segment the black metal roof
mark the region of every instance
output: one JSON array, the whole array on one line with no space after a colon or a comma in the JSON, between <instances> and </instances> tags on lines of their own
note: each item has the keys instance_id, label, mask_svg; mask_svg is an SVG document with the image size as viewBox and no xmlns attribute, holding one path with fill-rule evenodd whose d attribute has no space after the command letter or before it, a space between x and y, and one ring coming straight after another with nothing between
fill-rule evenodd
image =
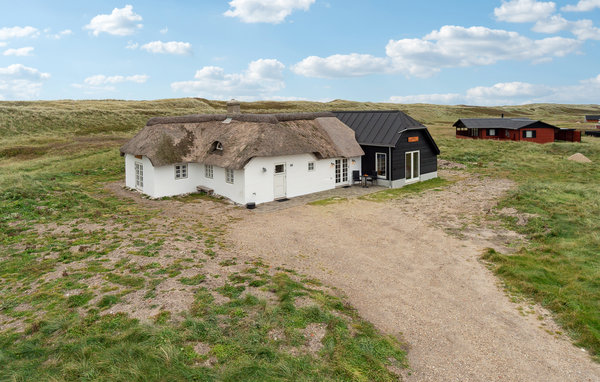
<instances>
[{"instance_id":1,"label":"black metal roof","mask_svg":"<svg viewBox=\"0 0 600 382\"><path fill-rule=\"evenodd\" d=\"M526 118L467 118L465 119L460 119L452 125L456 127L477 128L489 128L506 129L517 130L526 127L534 127L531 125L539 125L536 127L544 127L557 128L557 127L537 120L533 120Z\"/></svg>"},{"instance_id":2,"label":"black metal roof","mask_svg":"<svg viewBox=\"0 0 600 382\"><path fill-rule=\"evenodd\" d=\"M587 115L585 116L586 120L600 120L600 115Z\"/></svg>"},{"instance_id":3,"label":"black metal roof","mask_svg":"<svg viewBox=\"0 0 600 382\"><path fill-rule=\"evenodd\" d=\"M372 145L388 147L395 147L401 136L402 132L408 129L427 129L426 127L401 111L395 110L389 111L333 111L336 117L355 131L357 142L362 145Z\"/></svg>"}]
</instances>

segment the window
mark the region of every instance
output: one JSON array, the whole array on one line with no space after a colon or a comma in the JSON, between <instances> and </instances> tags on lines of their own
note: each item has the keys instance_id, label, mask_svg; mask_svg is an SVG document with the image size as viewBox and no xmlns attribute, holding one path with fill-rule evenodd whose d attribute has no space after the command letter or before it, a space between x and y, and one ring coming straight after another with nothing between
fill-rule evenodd
<instances>
[{"instance_id":1,"label":"window","mask_svg":"<svg viewBox=\"0 0 600 382\"><path fill-rule=\"evenodd\" d=\"M285 172L285 164L276 164L275 167L275 174L280 174Z\"/></svg>"},{"instance_id":2,"label":"window","mask_svg":"<svg viewBox=\"0 0 600 382\"><path fill-rule=\"evenodd\" d=\"M496 136L496 129L488 129L488 136Z\"/></svg>"},{"instance_id":3,"label":"window","mask_svg":"<svg viewBox=\"0 0 600 382\"><path fill-rule=\"evenodd\" d=\"M510 134L509 130L505 130L505 136L508 138L510 138Z\"/></svg>"},{"instance_id":4,"label":"window","mask_svg":"<svg viewBox=\"0 0 600 382\"><path fill-rule=\"evenodd\" d=\"M143 164L138 162L135 162L135 187L141 190L143 189Z\"/></svg>"},{"instance_id":5,"label":"window","mask_svg":"<svg viewBox=\"0 0 600 382\"><path fill-rule=\"evenodd\" d=\"M532 130L524 130L523 133L523 138L536 138L536 131Z\"/></svg>"},{"instance_id":6,"label":"window","mask_svg":"<svg viewBox=\"0 0 600 382\"><path fill-rule=\"evenodd\" d=\"M376 169L378 177L383 178L387 178L387 154L383 153L376 153L376 162L375 160Z\"/></svg>"},{"instance_id":7,"label":"window","mask_svg":"<svg viewBox=\"0 0 600 382\"><path fill-rule=\"evenodd\" d=\"M214 141L212 147L212 151L223 151L223 146L221 142L217 141Z\"/></svg>"},{"instance_id":8,"label":"window","mask_svg":"<svg viewBox=\"0 0 600 382\"><path fill-rule=\"evenodd\" d=\"M186 164L182 164L178 165L175 165L175 179L183 179L187 178L188 174L188 165Z\"/></svg>"},{"instance_id":9,"label":"window","mask_svg":"<svg viewBox=\"0 0 600 382\"><path fill-rule=\"evenodd\" d=\"M234 182L234 170L226 169L225 170L226 182L229 183L233 184Z\"/></svg>"},{"instance_id":10,"label":"window","mask_svg":"<svg viewBox=\"0 0 600 382\"><path fill-rule=\"evenodd\" d=\"M308 171L314 171L315 167L315 163L313 162L308 162Z\"/></svg>"},{"instance_id":11,"label":"window","mask_svg":"<svg viewBox=\"0 0 600 382\"><path fill-rule=\"evenodd\" d=\"M205 165L205 176L206 178L213 179L213 166L211 165Z\"/></svg>"}]
</instances>

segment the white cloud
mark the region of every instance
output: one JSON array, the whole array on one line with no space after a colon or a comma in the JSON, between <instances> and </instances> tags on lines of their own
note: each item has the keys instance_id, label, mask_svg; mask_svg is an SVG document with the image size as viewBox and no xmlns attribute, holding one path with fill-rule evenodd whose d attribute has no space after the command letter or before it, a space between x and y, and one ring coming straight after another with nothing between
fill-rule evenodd
<instances>
[{"instance_id":1,"label":"white cloud","mask_svg":"<svg viewBox=\"0 0 600 382\"><path fill-rule=\"evenodd\" d=\"M145 83L150 76L144 75L140 75L124 76L120 75L112 76L100 75L96 75L88 77L84 80L84 84L92 86L98 86L110 84L116 84L126 82L141 83Z\"/></svg>"},{"instance_id":2,"label":"white cloud","mask_svg":"<svg viewBox=\"0 0 600 382\"><path fill-rule=\"evenodd\" d=\"M592 21L586 19L574 21L569 21L565 19L560 15L554 15L546 19L540 20L533 26L532 30L536 32L543 33L554 34L564 30L569 31L580 40L587 40L589 39L600 40L600 29L594 26Z\"/></svg>"},{"instance_id":3,"label":"white cloud","mask_svg":"<svg viewBox=\"0 0 600 382\"><path fill-rule=\"evenodd\" d=\"M14 64L7 67L0 67L0 99L12 99L16 100L31 99L38 98L43 85L43 81L50 78L50 74L41 72L37 69L25 66L21 64Z\"/></svg>"},{"instance_id":4,"label":"white cloud","mask_svg":"<svg viewBox=\"0 0 600 382\"><path fill-rule=\"evenodd\" d=\"M143 20L140 15L134 13L132 5L127 5L123 8L114 8L111 14L101 14L94 17L83 29L89 29L96 36L103 32L113 35L122 36L131 35L138 29L142 28L142 24L138 23Z\"/></svg>"},{"instance_id":5,"label":"white cloud","mask_svg":"<svg viewBox=\"0 0 600 382\"><path fill-rule=\"evenodd\" d=\"M422 38L394 40L390 40L386 47L386 57L377 57L359 54L335 55L324 58L312 56L305 59L292 67L293 72L310 77L350 77L371 74L396 72L418 77L427 77L439 72L442 68L490 65L507 60L527 60L535 63L550 60L554 57L562 57L576 50L582 43L577 40L559 37L554 37L537 40L533 40L511 31L496 30L478 26L467 28L459 26L443 26L440 30L434 31Z\"/></svg>"},{"instance_id":6,"label":"white cloud","mask_svg":"<svg viewBox=\"0 0 600 382\"><path fill-rule=\"evenodd\" d=\"M541 19L547 18L555 12L556 6L555 2L541 2L533 0L512 0L508 1L503 1L501 6L493 10L497 20L517 23L534 22Z\"/></svg>"},{"instance_id":7,"label":"white cloud","mask_svg":"<svg viewBox=\"0 0 600 382\"><path fill-rule=\"evenodd\" d=\"M561 10L568 12L584 12L591 11L597 8L600 8L600 0L581 0L575 5L567 5L561 8Z\"/></svg>"},{"instance_id":8,"label":"white cloud","mask_svg":"<svg viewBox=\"0 0 600 382\"><path fill-rule=\"evenodd\" d=\"M237 17L247 23L271 23L275 24L280 23L295 10L302 10L307 11L316 0L233 0L229 2L230 9L224 13L225 16L232 17Z\"/></svg>"},{"instance_id":9,"label":"white cloud","mask_svg":"<svg viewBox=\"0 0 600 382\"><path fill-rule=\"evenodd\" d=\"M30 56L34 49L33 47L25 47L21 48L13 48L5 50L3 53L4 56Z\"/></svg>"},{"instance_id":10,"label":"white cloud","mask_svg":"<svg viewBox=\"0 0 600 382\"><path fill-rule=\"evenodd\" d=\"M502 5L494 10L497 20L519 23L535 22L532 30L539 33L555 34L561 31L568 31L575 35L579 40L586 40L591 39L600 40L600 29L593 26L592 20L583 20L571 21L567 20L559 14L554 14L556 7L555 2L540 2L533 0L512 0L507 2L503 1ZM582 0L575 6L571 6L563 7L562 10L590 10L600 6L600 0Z\"/></svg>"},{"instance_id":11,"label":"white cloud","mask_svg":"<svg viewBox=\"0 0 600 382\"><path fill-rule=\"evenodd\" d=\"M154 41L148 43L141 46L141 49L145 50L152 53L169 54L179 54L177 55L191 54L192 50L192 46L190 43L173 41L167 42L158 41Z\"/></svg>"},{"instance_id":12,"label":"white cloud","mask_svg":"<svg viewBox=\"0 0 600 382\"><path fill-rule=\"evenodd\" d=\"M70 29L66 29L55 34L48 34L47 37L55 39L57 39L57 40L70 35L73 33Z\"/></svg>"},{"instance_id":13,"label":"white cloud","mask_svg":"<svg viewBox=\"0 0 600 382\"><path fill-rule=\"evenodd\" d=\"M226 74L224 69L216 66L206 66L196 72L193 81L172 82L171 87L174 92L180 92L218 99L227 99L234 98L242 100L248 100L268 97L272 97L271 94L284 88L283 73L285 66L277 60L273 59L259 59L250 63L245 71L241 73Z\"/></svg>"},{"instance_id":14,"label":"white cloud","mask_svg":"<svg viewBox=\"0 0 600 382\"><path fill-rule=\"evenodd\" d=\"M596 102L597 96L600 92L600 75L581 81L577 84L565 86L550 86L519 82L498 83L491 86L481 86L470 88L463 94L454 93L442 94L427 94L389 97L391 102L408 103L466 104L477 105L509 105L539 103L591 103Z\"/></svg>"},{"instance_id":15,"label":"white cloud","mask_svg":"<svg viewBox=\"0 0 600 382\"><path fill-rule=\"evenodd\" d=\"M0 40L6 40L15 38L32 37L38 37L39 33L38 29L30 26L20 27L17 26L13 27L8 27L0 28Z\"/></svg>"},{"instance_id":16,"label":"white cloud","mask_svg":"<svg viewBox=\"0 0 600 382\"><path fill-rule=\"evenodd\" d=\"M166 27L164 28L159 31L161 34L165 34L168 33L168 27Z\"/></svg>"},{"instance_id":17,"label":"white cloud","mask_svg":"<svg viewBox=\"0 0 600 382\"><path fill-rule=\"evenodd\" d=\"M381 58L370 55L353 53L346 55L337 54L325 58L314 56L307 57L298 63L292 66L292 71L297 74L309 77L331 78L338 77L353 77L362 76L374 73L382 73L390 70L390 62L388 58Z\"/></svg>"},{"instance_id":18,"label":"white cloud","mask_svg":"<svg viewBox=\"0 0 600 382\"><path fill-rule=\"evenodd\" d=\"M0 42L0 47L4 47L8 44L6 42Z\"/></svg>"}]
</instances>

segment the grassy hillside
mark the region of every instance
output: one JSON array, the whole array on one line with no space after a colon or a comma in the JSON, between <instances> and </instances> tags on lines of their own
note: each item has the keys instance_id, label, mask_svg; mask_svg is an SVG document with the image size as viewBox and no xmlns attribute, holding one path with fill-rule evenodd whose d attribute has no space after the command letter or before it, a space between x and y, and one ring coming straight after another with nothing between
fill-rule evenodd
<instances>
[{"instance_id":1,"label":"grassy hillside","mask_svg":"<svg viewBox=\"0 0 600 382\"><path fill-rule=\"evenodd\" d=\"M393 380L392 367L400 367L405 360L397 341L380 335L345 305L288 270L270 270L255 264L238 264L234 271L219 244L221 231L188 226L190 238L198 238L198 248L178 259L174 252L168 265L151 262L156 253L167 250L161 231L177 232L181 226L166 227L155 221L156 211L116 198L102 188L105 183L123 178L123 163L117 148L155 116L225 112L225 102L200 99L178 99L150 101L74 101L0 102L0 294L0 320L26 331L17 335L10 328L0 333L0 379L28 380L37 379L152 380L168 374L170 379L235 380L241 375L253 380ZM536 118L563 127L584 128L583 114L600 114L600 105L556 105L548 104L486 108L471 106L406 105L336 101L326 103L304 102L264 102L242 103L242 112L265 112L386 109L401 109L430 127L444 158L466 164L470 171L514 179L519 187L500 203L537 216L521 227L508 217L504 223L527 236L530 242L511 257L490 251L486 257L511 290L536 300L552 310L575 342L600 355L600 207L600 176L596 169L600 159L600 139L584 137L582 143L557 143L542 145L528 143L456 140L451 124L460 117L513 116ZM109 311L128 295L139 294L150 301L163 283L176 282L194 296L193 309L176 318L163 311L149 324ZM229 298L227 303L212 301L203 285L209 274L182 277L180 273L210 266L226 269L224 287L209 292ZM302 347L302 331L317 324L326 328L321 353L289 357ZM276 296L273 301L241 296L240 291L253 289L252 285L261 285ZM592 164L573 163L564 159L577 151L592 159ZM134 254L128 261L108 261L115 249ZM314 301L314 308L297 307L290 303L300 296ZM193 348L199 341L211 349L206 354ZM103 286L88 289L88 282L100 278ZM273 339L272 332L286 333L281 339ZM97 227L91 233L80 228L87 226ZM244 334L235 329L246 324Z\"/></svg>"},{"instance_id":2,"label":"grassy hillside","mask_svg":"<svg viewBox=\"0 0 600 382\"><path fill-rule=\"evenodd\" d=\"M226 102L194 98L147 101L123 101L113 100L91 101L68 101L0 102L0 137L13 137L23 135L54 135L59 132L76 135L81 135L131 132L141 128L149 118L157 116L180 115L199 113L223 113L226 109ZM242 111L254 113L312 111L349 110L402 110L421 122L432 125L450 125L460 117L499 117L502 113L507 117L527 117L541 119L549 123L555 123L562 127L581 127L584 114L600 114L600 105L568 105L540 104L520 106L492 107L464 106L445 106L425 104L404 105L385 103L364 103L340 100L325 103L311 102L275 102L267 101L242 103Z\"/></svg>"}]
</instances>

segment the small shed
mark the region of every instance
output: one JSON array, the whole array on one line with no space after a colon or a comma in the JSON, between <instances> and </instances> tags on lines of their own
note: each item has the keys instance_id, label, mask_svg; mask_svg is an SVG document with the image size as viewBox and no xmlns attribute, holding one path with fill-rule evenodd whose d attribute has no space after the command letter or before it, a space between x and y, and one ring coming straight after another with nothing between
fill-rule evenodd
<instances>
[{"instance_id":1,"label":"small shed","mask_svg":"<svg viewBox=\"0 0 600 382\"><path fill-rule=\"evenodd\" d=\"M517 141L528 141L538 143L547 143L557 141L581 142L581 133L579 130L562 128L537 120L533 120L528 118L469 118L467 119L460 119L452 125L456 128L456 138L479 139L506 140Z\"/></svg>"},{"instance_id":2,"label":"small shed","mask_svg":"<svg viewBox=\"0 0 600 382\"><path fill-rule=\"evenodd\" d=\"M361 161L361 173L376 174L378 183L394 188L401 187L406 184L431 179L437 177L437 156L441 152L426 127L401 111L395 110L388 111L333 111L338 119L355 131L356 139L365 153Z\"/></svg>"}]
</instances>

